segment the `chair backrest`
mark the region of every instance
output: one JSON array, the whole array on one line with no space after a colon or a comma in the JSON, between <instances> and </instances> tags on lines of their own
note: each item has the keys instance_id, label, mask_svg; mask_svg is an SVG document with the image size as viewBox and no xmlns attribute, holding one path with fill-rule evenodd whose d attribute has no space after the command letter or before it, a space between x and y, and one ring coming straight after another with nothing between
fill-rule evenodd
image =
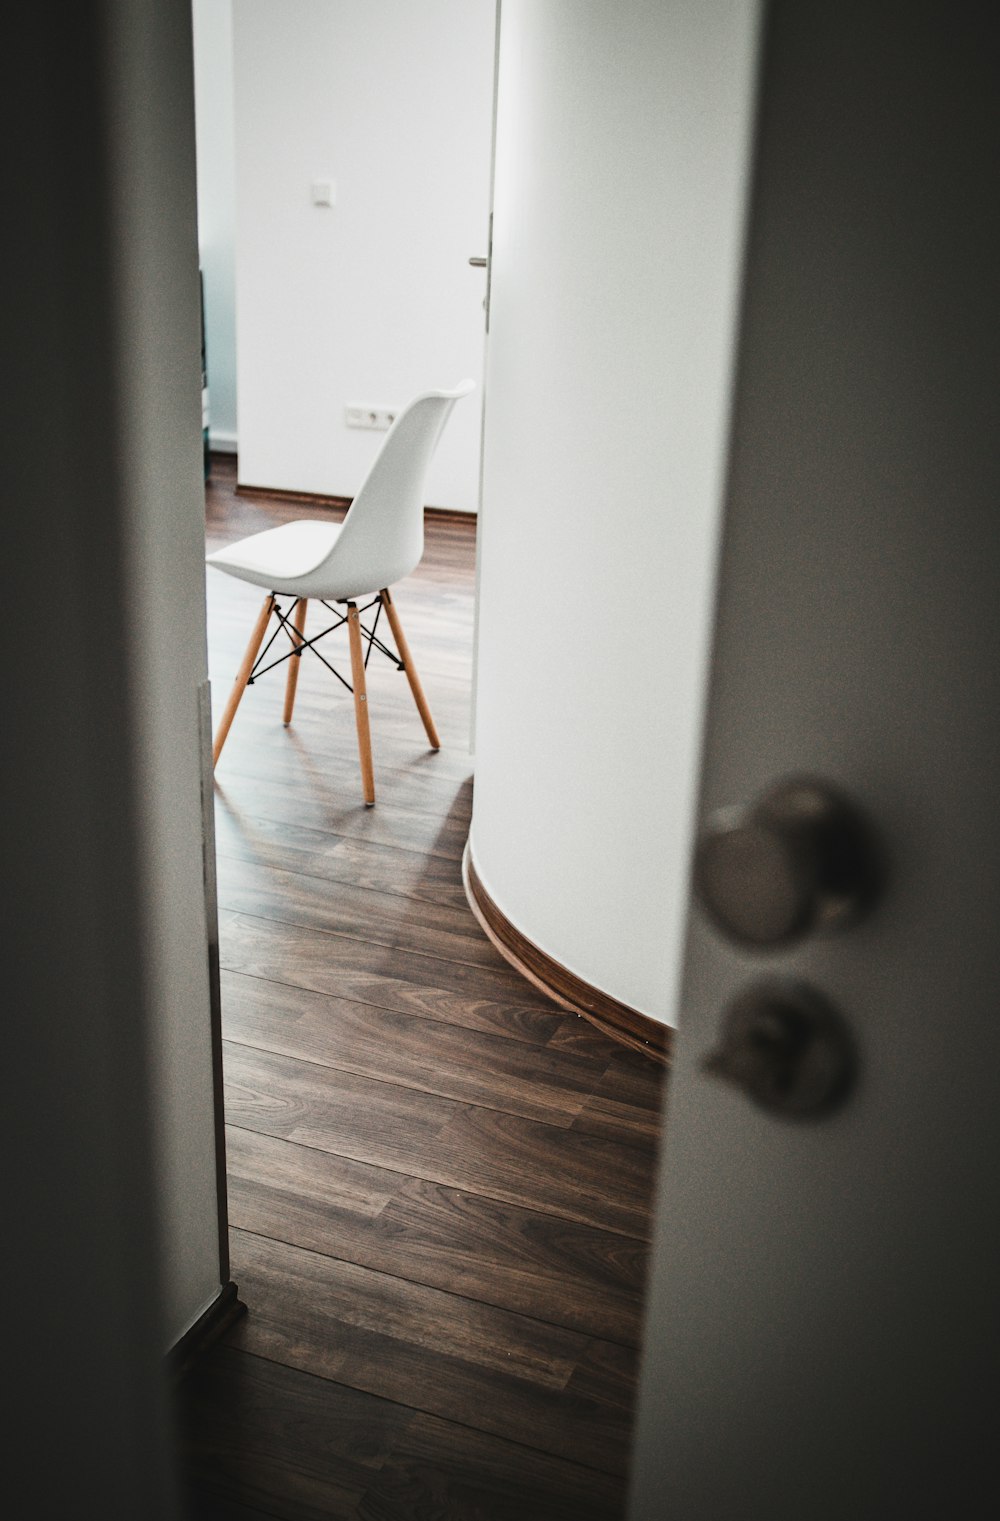
<instances>
[{"instance_id":1,"label":"chair backrest","mask_svg":"<svg viewBox=\"0 0 1000 1521\"><path fill-rule=\"evenodd\" d=\"M474 382L466 379L452 390L427 392L415 398L398 414L344 520L336 547L337 574L356 580L358 591L376 590L391 585L415 569L423 553L423 511L426 474L439 437L455 402L475 389Z\"/></svg>"}]
</instances>

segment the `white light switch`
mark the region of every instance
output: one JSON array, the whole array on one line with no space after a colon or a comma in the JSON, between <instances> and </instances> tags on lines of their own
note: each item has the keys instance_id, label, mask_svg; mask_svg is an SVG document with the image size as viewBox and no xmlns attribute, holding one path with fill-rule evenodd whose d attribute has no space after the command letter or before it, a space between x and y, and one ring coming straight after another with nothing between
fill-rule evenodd
<instances>
[{"instance_id":1,"label":"white light switch","mask_svg":"<svg viewBox=\"0 0 1000 1521\"><path fill-rule=\"evenodd\" d=\"M336 195L335 184L332 180L324 179L319 179L311 181L311 197L313 205L322 206L331 206L335 204Z\"/></svg>"}]
</instances>

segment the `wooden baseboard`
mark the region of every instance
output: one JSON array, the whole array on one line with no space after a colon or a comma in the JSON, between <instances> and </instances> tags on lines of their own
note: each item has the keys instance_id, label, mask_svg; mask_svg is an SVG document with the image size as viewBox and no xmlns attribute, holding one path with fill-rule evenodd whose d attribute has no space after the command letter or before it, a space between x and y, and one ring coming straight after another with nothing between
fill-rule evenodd
<instances>
[{"instance_id":1,"label":"wooden baseboard","mask_svg":"<svg viewBox=\"0 0 1000 1521\"><path fill-rule=\"evenodd\" d=\"M238 1297L237 1285L230 1280L221 1289L216 1299L169 1352L167 1358L168 1375L175 1381L184 1377L208 1348L224 1334L246 1311L246 1306Z\"/></svg>"},{"instance_id":2,"label":"wooden baseboard","mask_svg":"<svg viewBox=\"0 0 1000 1521\"><path fill-rule=\"evenodd\" d=\"M475 526L477 522L477 512L432 506L424 506L425 519L429 517L438 522L452 522L464 526Z\"/></svg>"},{"instance_id":3,"label":"wooden baseboard","mask_svg":"<svg viewBox=\"0 0 1000 1521\"><path fill-rule=\"evenodd\" d=\"M672 1043L671 1029L597 989L557 962L515 927L493 901L477 873L467 841L463 858L463 882L470 907L487 936L498 950L526 979L560 1006L583 1016L609 1037L663 1065L670 1065Z\"/></svg>"},{"instance_id":4,"label":"wooden baseboard","mask_svg":"<svg viewBox=\"0 0 1000 1521\"><path fill-rule=\"evenodd\" d=\"M350 506L352 497L338 496L248 485L237 482L235 489L237 495L253 498L302 503L314 507L331 507L345 510Z\"/></svg>"},{"instance_id":5,"label":"wooden baseboard","mask_svg":"<svg viewBox=\"0 0 1000 1521\"><path fill-rule=\"evenodd\" d=\"M350 505L353 498L247 485L236 483L235 494L253 498L292 502L315 507L328 507L345 511ZM432 517L437 521L451 521L466 525L476 523L476 513L450 508L424 506L425 517Z\"/></svg>"}]
</instances>

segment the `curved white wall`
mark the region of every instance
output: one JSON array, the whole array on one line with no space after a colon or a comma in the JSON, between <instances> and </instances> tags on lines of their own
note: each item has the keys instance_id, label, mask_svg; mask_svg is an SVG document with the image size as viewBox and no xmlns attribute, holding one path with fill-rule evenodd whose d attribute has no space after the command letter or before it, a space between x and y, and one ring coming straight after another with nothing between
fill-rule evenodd
<instances>
[{"instance_id":1,"label":"curved white wall","mask_svg":"<svg viewBox=\"0 0 1000 1521\"><path fill-rule=\"evenodd\" d=\"M611 8L599 0L503 0L501 13L492 282L482 502L473 859L487 890L510 920L542 949L586 981L659 1021L674 1022L724 464L758 10L752 0L630 0Z\"/></svg>"}]
</instances>

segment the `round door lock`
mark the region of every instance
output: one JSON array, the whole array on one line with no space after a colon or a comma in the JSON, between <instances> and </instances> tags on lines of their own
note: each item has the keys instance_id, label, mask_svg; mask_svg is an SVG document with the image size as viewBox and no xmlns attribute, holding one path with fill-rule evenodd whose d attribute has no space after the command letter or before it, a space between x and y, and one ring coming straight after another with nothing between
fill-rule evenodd
<instances>
[{"instance_id":1,"label":"round door lock","mask_svg":"<svg viewBox=\"0 0 1000 1521\"><path fill-rule=\"evenodd\" d=\"M857 1066L854 1042L842 1017L814 989L798 983L765 982L752 986L737 997L724 1012L718 1045L703 1062L704 1071L736 1086L761 1108L789 1118L819 1118L840 1107L853 1086Z\"/></svg>"},{"instance_id":2,"label":"round door lock","mask_svg":"<svg viewBox=\"0 0 1000 1521\"><path fill-rule=\"evenodd\" d=\"M723 810L708 820L697 843L694 865L694 887L697 898L717 926L735 941L764 948L791 943L811 931L829 931L855 922L870 906L877 888L876 853L870 827L852 803L828 785L810 778L790 778L775 785L747 808Z\"/></svg>"}]
</instances>

